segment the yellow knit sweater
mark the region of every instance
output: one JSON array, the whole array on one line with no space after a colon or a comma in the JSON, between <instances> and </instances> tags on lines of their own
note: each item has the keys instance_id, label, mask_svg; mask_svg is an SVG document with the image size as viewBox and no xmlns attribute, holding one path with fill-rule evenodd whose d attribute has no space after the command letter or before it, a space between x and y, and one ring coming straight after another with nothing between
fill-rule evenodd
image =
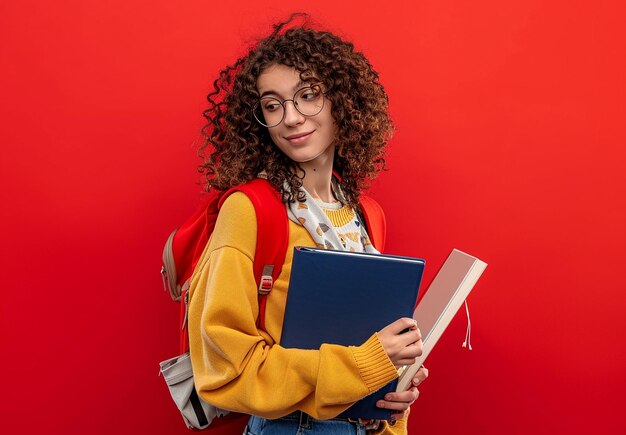
<instances>
[{"instance_id":1,"label":"yellow knit sweater","mask_svg":"<svg viewBox=\"0 0 626 435\"><path fill-rule=\"evenodd\" d=\"M397 373L375 333L361 346L344 346L325 344L318 350L285 349L279 345L293 254L293 246L314 246L313 241L304 228L289 220L289 244L284 265L268 297L265 318L266 331L258 331L256 324L258 313L258 294L253 273L253 257L255 252L257 227L254 207L245 194L237 192L231 195L225 202L221 210L213 233L192 277L189 313L189 336L191 357L197 391L204 400L218 407L268 418L278 418L300 409L318 420L333 418L361 398L378 389L397 377ZM400 420L394 427L384 424L379 433L392 434L406 434L406 421Z\"/></svg>"}]
</instances>

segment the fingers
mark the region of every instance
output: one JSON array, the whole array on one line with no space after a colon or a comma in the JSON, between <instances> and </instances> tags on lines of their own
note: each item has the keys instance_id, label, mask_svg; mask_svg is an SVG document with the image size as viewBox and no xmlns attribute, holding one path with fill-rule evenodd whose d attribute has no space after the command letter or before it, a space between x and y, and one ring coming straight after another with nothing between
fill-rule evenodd
<instances>
[{"instance_id":1,"label":"fingers","mask_svg":"<svg viewBox=\"0 0 626 435\"><path fill-rule=\"evenodd\" d=\"M405 317L406 318L400 318L387 326L382 330L388 330L391 334L396 335L400 333L405 330L414 330L418 329L416 321L414 319Z\"/></svg>"},{"instance_id":2,"label":"fingers","mask_svg":"<svg viewBox=\"0 0 626 435\"><path fill-rule=\"evenodd\" d=\"M411 365L415 363L416 359L419 355L414 356L408 355L407 355L403 357L396 357L394 363L396 365L399 367Z\"/></svg>"},{"instance_id":3,"label":"fingers","mask_svg":"<svg viewBox=\"0 0 626 435\"><path fill-rule=\"evenodd\" d=\"M411 365L415 363L417 358L423 353L423 349L421 345L411 345L403 347L399 348L395 348L392 353L388 351L388 354L396 366L402 366Z\"/></svg>"},{"instance_id":4,"label":"fingers","mask_svg":"<svg viewBox=\"0 0 626 435\"><path fill-rule=\"evenodd\" d=\"M415 320L411 318L405 317L397 320L388 325L385 329L389 329L389 333L390 332L395 335L400 333L405 330L412 330L417 329L417 325Z\"/></svg>"},{"instance_id":5,"label":"fingers","mask_svg":"<svg viewBox=\"0 0 626 435\"><path fill-rule=\"evenodd\" d=\"M396 361L401 365L410 365L415 363L415 359L423 354L423 345L420 339L419 341L409 343L408 345L399 344L400 347L396 350Z\"/></svg>"},{"instance_id":6,"label":"fingers","mask_svg":"<svg viewBox=\"0 0 626 435\"><path fill-rule=\"evenodd\" d=\"M414 319L408 318L401 318L388 325L379 332L378 336L385 351L395 366L398 367L405 365L410 365L415 363L415 359L423 354L423 347L421 339L421 333Z\"/></svg>"},{"instance_id":7,"label":"fingers","mask_svg":"<svg viewBox=\"0 0 626 435\"><path fill-rule=\"evenodd\" d=\"M407 390L403 392L395 392L386 394L384 400L391 402L405 402L412 403L416 400L419 395L419 391L416 387L412 387Z\"/></svg>"},{"instance_id":8,"label":"fingers","mask_svg":"<svg viewBox=\"0 0 626 435\"><path fill-rule=\"evenodd\" d=\"M402 412L408 409L411 405L417 398L419 396L419 392L416 387L409 388L409 390L402 392L389 393L385 395L385 399L377 401L377 406L381 408L388 409L395 411Z\"/></svg>"},{"instance_id":9,"label":"fingers","mask_svg":"<svg viewBox=\"0 0 626 435\"><path fill-rule=\"evenodd\" d=\"M398 343L399 346L405 347L419 342L422 337L421 332L413 319L407 318L401 318L390 324L384 328L379 332L379 336L388 337Z\"/></svg>"},{"instance_id":10,"label":"fingers","mask_svg":"<svg viewBox=\"0 0 626 435\"><path fill-rule=\"evenodd\" d=\"M397 335L398 338L407 346L420 342L422 337L419 328L414 329L416 330L411 330L405 333Z\"/></svg>"},{"instance_id":11,"label":"fingers","mask_svg":"<svg viewBox=\"0 0 626 435\"><path fill-rule=\"evenodd\" d=\"M415 386L419 385L428 377L429 373L428 369L423 366L422 365L412 380L412 384Z\"/></svg>"}]
</instances>

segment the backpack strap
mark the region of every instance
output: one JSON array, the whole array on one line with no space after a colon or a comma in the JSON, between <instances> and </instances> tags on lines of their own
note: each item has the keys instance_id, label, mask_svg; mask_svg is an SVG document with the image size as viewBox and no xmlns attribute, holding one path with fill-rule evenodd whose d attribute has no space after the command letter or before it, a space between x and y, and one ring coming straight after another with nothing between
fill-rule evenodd
<instances>
[{"instance_id":1,"label":"backpack strap","mask_svg":"<svg viewBox=\"0 0 626 435\"><path fill-rule=\"evenodd\" d=\"M287 213L280 194L267 180L259 178L232 188L225 192L220 201L219 208L228 196L236 191L242 192L247 195L254 207L257 220L257 240L253 268L259 294L259 316L257 320L257 325L260 329L265 330L265 313L267 296L280 273L284 262L288 243L289 230Z\"/></svg>"},{"instance_id":2,"label":"backpack strap","mask_svg":"<svg viewBox=\"0 0 626 435\"><path fill-rule=\"evenodd\" d=\"M382 208L377 201L370 197L365 195L361 195L359 200L360 204L360 208L363 215L370 240L376 249L380 252L384 251L386 240L386 220L384 212Z\"/></svg>"}]
</instances>

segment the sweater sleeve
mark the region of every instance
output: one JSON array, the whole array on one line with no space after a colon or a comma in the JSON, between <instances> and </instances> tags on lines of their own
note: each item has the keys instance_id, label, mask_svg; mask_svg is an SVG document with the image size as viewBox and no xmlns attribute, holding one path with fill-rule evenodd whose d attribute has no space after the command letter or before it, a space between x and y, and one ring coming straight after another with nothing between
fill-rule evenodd
<instances>
[{"instance_id":1,"label":"sweater sleeve","mask_svg":"<svg viewBox=\"0 0 626 435\"><path fill-rule=\"evenodd\" d=\"M333 418L356 401L383 386L397 377L397 372L384 350L376 333L360 346L342 346L325 344L318 350L286 349L277 344L271 335L257 329L258 295L253 274L253 259L256 242L256 219L253 206L247 197L239 192L228 197L221 210L213 234L192 278L189 317L190 351L197 391L204 400L218 407L268 418L276 418L300 409L317 419Z\"/></svg>"}]
</instances>

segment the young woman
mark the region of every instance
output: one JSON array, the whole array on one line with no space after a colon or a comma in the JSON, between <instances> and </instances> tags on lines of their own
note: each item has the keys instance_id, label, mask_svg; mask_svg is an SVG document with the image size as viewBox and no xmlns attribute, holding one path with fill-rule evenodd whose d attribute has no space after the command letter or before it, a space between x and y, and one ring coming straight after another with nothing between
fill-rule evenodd
<instances>
[{"instance_id":1,"label":"young woman","mask_svg":"<svg viewBox=\"0 0 626 435\"><path fill-rule=\"evenodd\" d=\"M418 395L416 386L428 376L425 368L419 371L409 391L388 394L377 406L393 410L392 421L350 421L335 418L351 404L396 378L398 367L412 363L422 352L421 335L412 319L402 318L374 334L360 346L323 345L319 350L284 349L279 344L294 246L322 246L342 250L375 251L355 212L361 191L384 165L383 151L393 126L387 112L387 97L367 59L347 42L330 33L294 24L292 19L276 25L273 34L258 42L247 55L222 71L208 99L212 106L204 113L208 121L202 171L206 172L208 188L223 190L264 176L282 195L289 217L289 246L283 268L267 299L264 331L257 328L258 296L252 269L257 233L254 207L244 193L234 193L224 202L210 241L193 275L189 316L190 349L198 393L206 401L218 407L252 415L245 433L254 434L321 433L325 434L406 433L407 411ZM333 175L334 170L342 176L340 182Z\"/></svg>"}]
</instances>

